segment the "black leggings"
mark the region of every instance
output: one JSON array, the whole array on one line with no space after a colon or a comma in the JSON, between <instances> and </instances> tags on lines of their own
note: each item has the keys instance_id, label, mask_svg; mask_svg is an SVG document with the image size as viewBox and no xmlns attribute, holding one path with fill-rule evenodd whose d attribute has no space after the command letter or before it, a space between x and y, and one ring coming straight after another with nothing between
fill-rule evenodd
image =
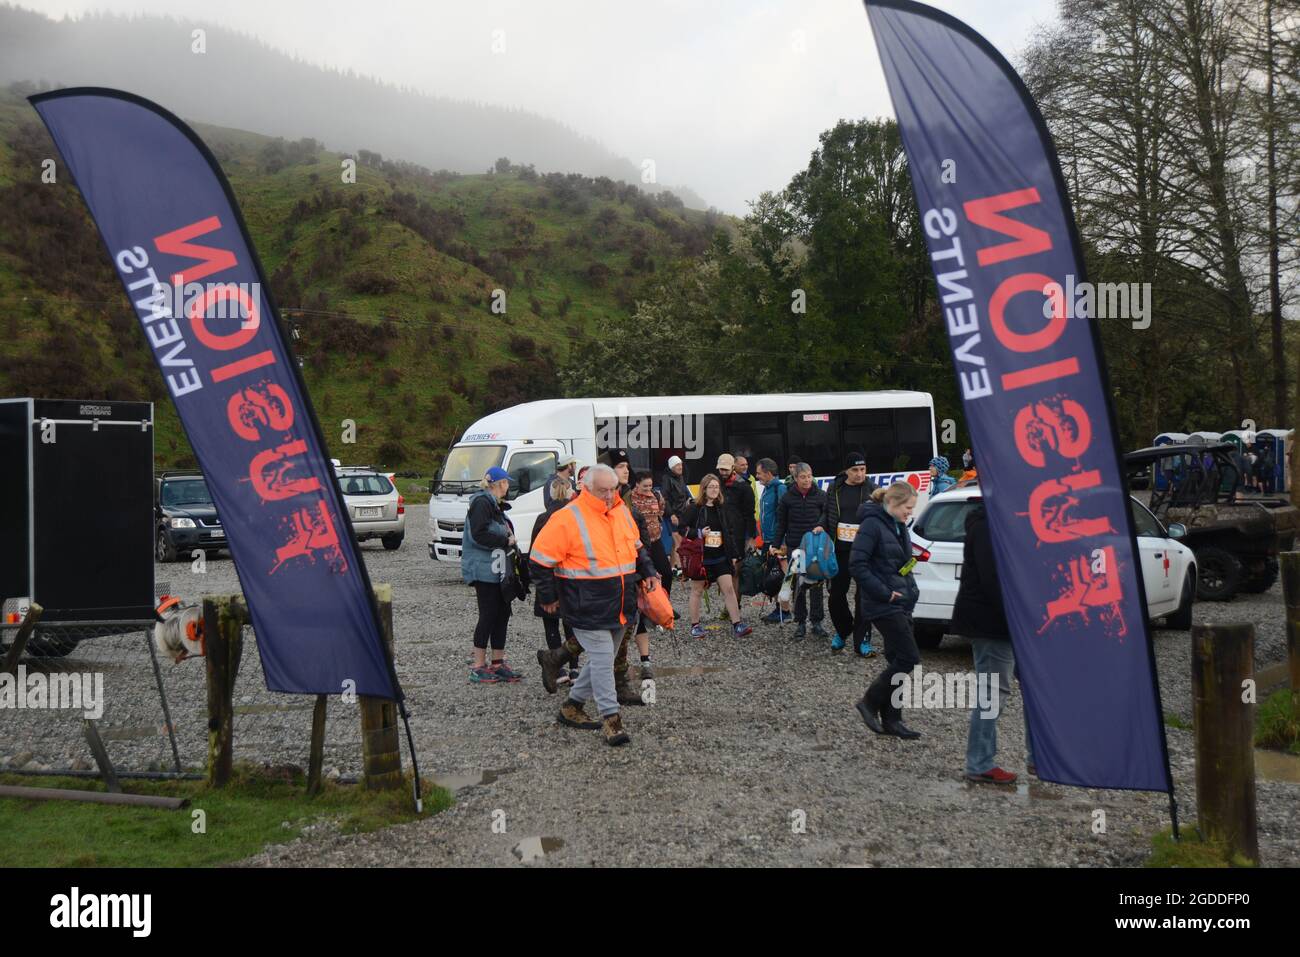
<instances>
[{"instance_id":1,"label":"black leggings","mask_svg":"<svg viewBox=\"0 0 1300 957\"><path fill-rule=\"evenodd\" d=\"M553 650L559 648L563 643L560 636L560 617L544 616L543 620L547 647ZM564 625L564 633L566 638L577 639L571 626L565 620Z\"/></svg>"},{"instance_id":2,"label":"black leggings","mask_svg":"<svg viewBox=\"0 0 1300 957\"><path fill-rule=\"evenodd\" d=\"M666 594L670 597L673 578L667 553L663 544L663 535L661 538L648 546L648 551L655 568L659 575ZM644 615L639 615L636 634L641 634L647 631L647 621Z\"/></svg>"},{"instance_id":3,"label":"black leggings","mask_svg":"<svg viewBox=\"0 0 1300 957\"><path fill-rule=\"evenodd\" d=\"M510 604L505 600L499 583L474 582L473 586L476 594L478 609L478 619L475 629L473 642L476 649L487 649L490 640L493 651L503 651L505 646L508 622L511 612Z\"/></svg>"}]
</instances>

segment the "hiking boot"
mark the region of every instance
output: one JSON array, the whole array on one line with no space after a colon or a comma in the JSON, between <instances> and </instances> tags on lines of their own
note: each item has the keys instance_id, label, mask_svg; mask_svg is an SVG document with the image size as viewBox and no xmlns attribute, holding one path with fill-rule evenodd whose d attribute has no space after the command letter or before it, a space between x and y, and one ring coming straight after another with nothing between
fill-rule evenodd
<instances>
[{"instance_id":1,"label":"hiking boot","mask_svg":"<svg viewBox=\"0 0 1300 957\"><path fill-rule=\"evenodd\" d=\"M616 684L616 694L617 700L620 705L631 706L640 706L644 704L639 691L633 689L629 683L621 682Z\"/></svg>"},{"instance_id":2,"label":"hiking boot","mask_svg":"<svg viewBox=\"0 0 1300 957\"><path fill-rule=\"evenodd\" d=\"M831 652L841 652L845 647L845 640L837 631L832 638L831 645Z\"/></svg>"},{"instance_id":3,"label":"hiking boot","mask_svg":"<svg viewBox=\"0 0 1300 957\"><path fill-rule=\"evenodd\" d=\"M1014 783L1017 779L1017 775L995 766L987 771L979 774L973 774L968 772L965 776L968 781L979 783L987 783L1005 785Z\"/></svg>"},{"instance_id":4,"label":"hiking boot","mask_svg":"<svg viewBox=\"0 0 1300 957\"><path fill-rule=\"evenodd\" d=\"M471 683L484 684L497 683L500 679L493 669L486 665L470 669L469 679Z\"/></svg>"},{"instance_id":5,"label":"hiking boot","mask_svg":"<svg viewBox=\"0 0 1300 957\"><path fill-rule=\"evenodd\" d=\"M603 718L603 731L606 743L611 746L620 746L630 743L630 737L623 728L620 714L616 713Z\"/></svg>"},{"instance_id":6,"label":"hiking boot","mask_svg":"<svg viewBox=\"0 0 1300 957\"><path fill-rule=\"evenodd\" d=\"M856 702L855 707L858 712L869 729L877 734L884 734L885 732L878 716L865 697Z\"/></svg>"},{"instance_id":7,"label":"hiking boot","mask_svg":"<svg viewBox=\"0 0 1300 957\"><path fill-rule=\"evenodd\" d=\"M690 635L693 638L697 638L701 639L705 637L705 631L703 627L700 623L696 623L691 626Z\"/></svg>"},{"instance_id":8,"label":"hiking boot","mask_svg":"<svg viewBox=\"0 0 1300 957\"><path fill-rule=\"evenodd\" d=\"M791 640L796 642L804 640L806 636L806 628L804 622L798 622L791 638Z\"/></svg>"},{"instance_id":9,"label":"hiking boot","mask_svg":"<svg viewBox=\"0 0 1300 957\"><path fill-rule=\"evenodd\" d=\"M896 736L905 740L912 740L922 737L921 733L912 730L903 723L900 717L890 717L884 719L881 723L885 733Z\"/></svg>"},{"instance_id":10,"label":"hiking boot","mask_svg":"<svg viewBox=\"0 0 1300 957\"><path fill-rule=\"evenodd\" d=\"M546 691L551 694L556 693L559 674L563 667L570 663L570 653L562 646L556 649L542 649L537 652L537 661L541 668L542 684Z\"/></svg>"},{"instance_id":11,"label":"hiking boot","mask_svg":"<svg viewBox=\"0 0 1300 957\"><path fill-rule=\"evenodd\" d=\"M828 634L820 623L815 623L812 627L811 632L814 638L824 639L828 637Z\"/></svg>"},{"instance_id":12,"label":"hiking boot","mask_svg":"<svg viewBox=\"0 0 1300 957\"><path fill-rule=\"evenodd\" d=\"M742 638L752 634L753 630L752 627L742 622L733 623L733 628L734 636L738 638Z\"/></svg>"},{"instance_id":13,"label":"hiking boot","mask_svg":"<svg viewBox=\"0 0 1300 957\"><path fill-rule=\"evenodd\" d=\"M500 682L512 683L516 683L522 680L523 675L508 667L507 662L503 659L493 663L492 669Z\"/></svg>"},{"instance_id":14,"label":"hiking boot","mask_svg":"<svg viewBox=\"0 0 1300 957\"><path fill-rule=\"evenodd\" d=\"M579 703L570 698L566 698L559 709L559 721L567 726L587 730L599 730L602 726L601 722L588 716L585 710L585 703Z\"/></svg>"}]
</instances>

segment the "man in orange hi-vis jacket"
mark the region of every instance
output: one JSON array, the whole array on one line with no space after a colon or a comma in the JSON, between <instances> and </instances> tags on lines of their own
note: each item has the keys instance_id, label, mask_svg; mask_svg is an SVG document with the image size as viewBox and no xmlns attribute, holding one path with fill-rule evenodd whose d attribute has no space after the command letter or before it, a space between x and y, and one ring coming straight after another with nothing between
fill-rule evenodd
<instances>
[{"instance_id":1,"label":"man in orange hi-vis jacket","mask_svg":"<svg viewBox=\"0 0 1300 957\"><path fill-rule=\"evenodd\" d=\"M619 478L612 468L600 464L591 467L583 477L585 492L551 517L531 546L532 578L544 611L549 614L559 613L572 628L588 658L560 711L560 722L573 727L602 730L609 745L627 744L630 739L623 727L615 686L613 666L615 651L629 622L635 621L637 583L643 578L658 586L658 577L649 554L640 539L634 519L618 493ZM585 711L586 702L594 696L601 722L594 721Z\"/></svg>"}]
</instances>

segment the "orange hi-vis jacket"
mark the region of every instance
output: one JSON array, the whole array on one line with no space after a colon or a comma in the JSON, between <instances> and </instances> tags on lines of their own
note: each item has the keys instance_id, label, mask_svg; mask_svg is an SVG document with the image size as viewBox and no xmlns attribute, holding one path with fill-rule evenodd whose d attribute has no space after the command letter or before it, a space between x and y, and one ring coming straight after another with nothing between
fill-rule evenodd
<instances>
[{"instance_id":1,"label":"orange hi-vis jacket","mask_svg":"<svg viewBox=\"0 0 1300 957\"><path fill-rule=\"evenodd\" d=\"M611 630L624 627L636 615L636 582L656 574L652 561L639 536L634 518L625 503L617 496L609 509L598 495L583 493L552 515L531 547L532 578L542 605L560 599L560 614L571 628L587 630Z\"/></svg>"}]
</instances>

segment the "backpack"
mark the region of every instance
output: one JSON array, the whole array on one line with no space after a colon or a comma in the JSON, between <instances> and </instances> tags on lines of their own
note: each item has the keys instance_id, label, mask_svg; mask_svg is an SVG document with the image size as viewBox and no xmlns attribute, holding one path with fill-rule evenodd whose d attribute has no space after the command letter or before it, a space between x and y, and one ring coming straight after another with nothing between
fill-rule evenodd
<instances>
[{"instance_id":1,"label":"backpack","mask_svg":"<svg viewBox=\"0 0 1300 957\"><path fill-rule=\"evenodd\" d=\"M782 587L784 576L781 570L780 562L776 557L772 556L768 558L763 580L762 593L769 598L776 598Z\"/></svg>"},{"instance_id":2,"label":"backpack","mask_svg":"<svg viewBox=\"0 0 1300 957\"><path fill-rule=\"evenodd\" d=\"M703 562L703 541L697 538L683 537L678 546L678 553L683 575L686 579L694 581L704 581L707 577Z\"/></svg>"},{"instance_id":3,"label":"backpack","mask_svg":"<svg viewBox=\"0 0 1300 957\"><path fill-rule=\"evenodd\" d=\"M758 551L751 551L740 564L739 579L740 594L745 597L755 596L764 591L765 577L767 568L767 564L763 556Z\"/></svg>"},{"instance_id":4,"label":"backpack","mask_svg":"<svg viewBox=\"0 0 1300 957\"><path fill-rule=\"evenodd\" d=\"M824 532L816 532L810 531L802 537L800 547L804 555L804 568L802 574L803 579L810 583L825 581L835 578L838 573L838 565L833 545L829 536Z\"/></svg>"}]
</instances>

